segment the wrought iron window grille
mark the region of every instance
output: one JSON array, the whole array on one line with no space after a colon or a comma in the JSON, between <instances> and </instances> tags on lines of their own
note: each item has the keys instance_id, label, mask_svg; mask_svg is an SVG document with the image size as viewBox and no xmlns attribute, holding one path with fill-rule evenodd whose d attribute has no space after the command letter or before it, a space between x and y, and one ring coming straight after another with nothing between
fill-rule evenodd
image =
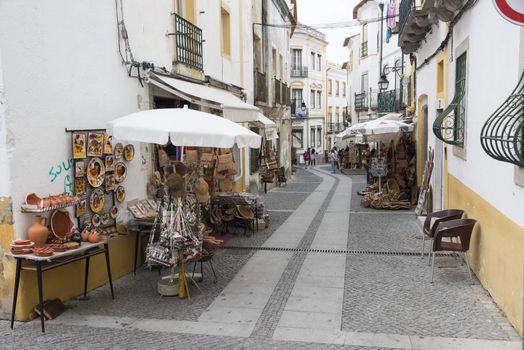
<instances>
[{"instance_id":1,"label":"wrought iron window grille","mask_svg":"<svg viewBox=\"0 0 524 350\"><path fill-rule=\"evenodd\" d=\"M491 157L497 160L514 164L519 166L524 167L524 71L517 85L510 95L487 120L482 129L480 138L481 144L485 152Z\"/></svg>"},{"instance_id":2,"label":"wrought iron window grille","mask_svg":"<svg viewBox=\"0 0 524 350\"><path fill-rule=\"evenodd\" d=\"M453 145L464 146L465 119L465 99L464 101L466 82L466 55L465 53L456 60L456 75L457 79L455 89L455 94L451 102L448 106L435 120L433 126L433 131L436 137L445 143Z\"/></svg>"}]
</instances>

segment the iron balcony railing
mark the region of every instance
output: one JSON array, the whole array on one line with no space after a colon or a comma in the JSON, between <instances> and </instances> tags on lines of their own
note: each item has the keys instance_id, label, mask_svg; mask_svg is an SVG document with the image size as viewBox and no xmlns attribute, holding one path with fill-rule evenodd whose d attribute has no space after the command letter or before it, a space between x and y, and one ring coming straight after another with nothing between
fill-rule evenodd
<instances>
[{"instance_id":1,"label":"iron balcony railing","mask_svg":"<svg viewBox=\"0 0 524 350\"><path fill-rule=\"evenodd\" d=\"M302 66L296 66L292 68L291 73L291 77L308 77L308 67Z\"/></svg>"},{"instance_id":2,"label":"iron balcony railing","mask_svg":"<svg viewBox=\"0 0 524 350\"><path fill-rule=\"evenodd\" d=\"M433 131L436 137L445 143L462 147L464 143L465 119L465 103L464 98L466 91L466 75L465 77L466 64L465 53L456 60L456 76L461 78L456 81L455 92L453 99L446 109L439 115L438 115L433 124Z\"/></svg>"},{"instance_id":3,"label":"iron balcony railing","mask_svg":"<svg viewBox=\"0 0 524 350\"><path fill-rule=\"evenodd\" d=\"M175 59L177 63L181 63L197 70L203 71L203 60L202 37L202 30L179 15L175 14L176 44L176 55Z\"/></svg>"},{"instance_id":4,"label":"iron balcony railing","mask_svg":"<svg viewBox=\"0 0 524 350\"><path fill-rule=\"evenodd\" d=\"M491 115L482 128L480 139L482 147L489 156L497 160L514 164L524 168L524 71L517 85L513 91L497 110Z\"/></svg>"},{"instance_id":5,"label":"iron balcony railing","mask_svg":"<svg viewBox=\"0 0 524 350\"><path fill-rule=\"evenodd\" d=\"M361 58L364 58L368 56L368 43L369 42L365 41L361 43Z\"/></svg>"},{"instance_id":6,"label":"iron balcony railing","mask_svg":"<svg viewBox=\"0 0 524 350\"><path fill-rule=\"evenodd\" d=\"M256 101L267 103L268 101L268 92L266 76L264 73L256 71L255 74L255 97Z\"/></svg>"},{"instance_id":7,"label":"iron balcony railing","mask_svg":"<svg viewBox=\"0 0 524 350\"><path fill-rule=\"evenodd\" d=\"M404 28L411 12L415 7L415 0L402 0L399 7L399 35L401 35Z\"/></svg>"},{"instance_id":8,"label":"iron balcony railing","mask_svg":"<svg viewBox=\"0 0 524 350\"><path fill-rule=\"evenodd\" d=\"M400 89L392 90L378 93L377 104L377 112L399 112L401 103L400 98Z\"/></svg>"},{"instance_id":9,"label":"iron balcony railing","mask_svg":"<svg viewBox=\"0 0 524 350\"><path fill-rule=\"evenodd\" d=\"M363 93L355 93L354 98L355 111L360 111L367 110L368 108L368 101L366 92L361 92Z\"/></svg>"}]
</instances>

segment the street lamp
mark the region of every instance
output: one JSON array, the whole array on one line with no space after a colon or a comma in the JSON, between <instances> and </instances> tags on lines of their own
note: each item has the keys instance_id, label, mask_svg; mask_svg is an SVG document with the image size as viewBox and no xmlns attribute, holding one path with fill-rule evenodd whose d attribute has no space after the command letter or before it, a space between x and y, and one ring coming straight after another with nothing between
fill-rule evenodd
<instances>
[{"instance_id":1,"label":"street lamp","mask_svg":"<svg viewBox=\"0 0 524 350\"><path fill-rule=\"evenodd\" d=\"M389 85L389 81L388 81L386 76L383 72L378 83L379 87L379 90L382 92L387 90Z\"/></svg>"}]
</instances>

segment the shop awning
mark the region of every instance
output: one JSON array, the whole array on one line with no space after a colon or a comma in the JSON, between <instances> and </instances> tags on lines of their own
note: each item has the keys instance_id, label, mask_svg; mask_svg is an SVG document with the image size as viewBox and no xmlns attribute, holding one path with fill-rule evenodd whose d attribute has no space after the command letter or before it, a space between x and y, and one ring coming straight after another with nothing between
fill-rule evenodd
<instances>
[{"instance_id":1,"label":"shop awning","mask_svg":"<svg viewBox=\"0 0 524 350\"><path fill-rule=\"evenodd\" d=\"M260 124L265 130L265 135L267 140L273 140L278 139L278 136L277 127L276 123L262 114L258 112L256 123Z\"/></svg>"},{"instance_id":2,"label":"shop awning","mask_svg":"<svg viewBox=\"0 0 524 350\"><path fill-rule=\"evenodd\" d=\"M160 75L150 74L148 82L183 99L190 101L192 103L208 107L218 108L223 109L224 117L235 122L245 122L256 121L259 110L257 107L243 101L231 93L227 91L201 84L199 84Z\"/></svg>"},{"instance_id":3,"label":"shop awning","mask_svg":"<svg viewBox=\"0 0 524 350\"><path fill-rule=\"evenodd\" d=\"M107 127L108 133L112 135L114 139L121 140L160 144L167 144L170 140L173 145L185 146L230 148L236 145L240 147L261 148L261 137L250 130L225 118L207 113L186 108L168 108L143 111L131 114L108 122Z\"/></svg>"}]
</instances>

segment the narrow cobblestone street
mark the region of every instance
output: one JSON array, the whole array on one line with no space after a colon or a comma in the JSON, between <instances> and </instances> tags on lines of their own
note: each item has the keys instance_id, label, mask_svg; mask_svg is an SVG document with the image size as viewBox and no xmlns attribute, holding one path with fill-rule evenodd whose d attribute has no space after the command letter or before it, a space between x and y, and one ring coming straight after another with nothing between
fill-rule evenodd
<instances>
[{"instance_id":1,"label":"narrow cobblestone street","mask_svg":"<svg viewBox=\"0 0 524 350\"><path fill-rule=\"evenodd\" d=\"M255 234L235 235L213 259L219 282L214 283L209 268L205 266L205 278L198 289L192 288L191 301L174 298L160 298L155 290L158 274L141 268L136 276L130 274L115 282L116 300L112 301L107 286L91 292L88 301L75 300L67 303L69 309L55 320L48 322L47 333L40 335L38 322L17 323L13 332L5 321L0 322L2 349L34 349L105 348L129 349L152 348L275 349L279 348L330 349L521 349L518 336L477 281L471 286L463 259L453 256L438 256L434 284L429 282L431 272L426 260L420 257L420 227L413 212L387 212L363 210L355 194L363 184L363 176L332 175L322 166L309 171L299 170L293 181L286 186L269 191L264 200L271 216L270 229Z\"/></svg>"}]
</instances>

